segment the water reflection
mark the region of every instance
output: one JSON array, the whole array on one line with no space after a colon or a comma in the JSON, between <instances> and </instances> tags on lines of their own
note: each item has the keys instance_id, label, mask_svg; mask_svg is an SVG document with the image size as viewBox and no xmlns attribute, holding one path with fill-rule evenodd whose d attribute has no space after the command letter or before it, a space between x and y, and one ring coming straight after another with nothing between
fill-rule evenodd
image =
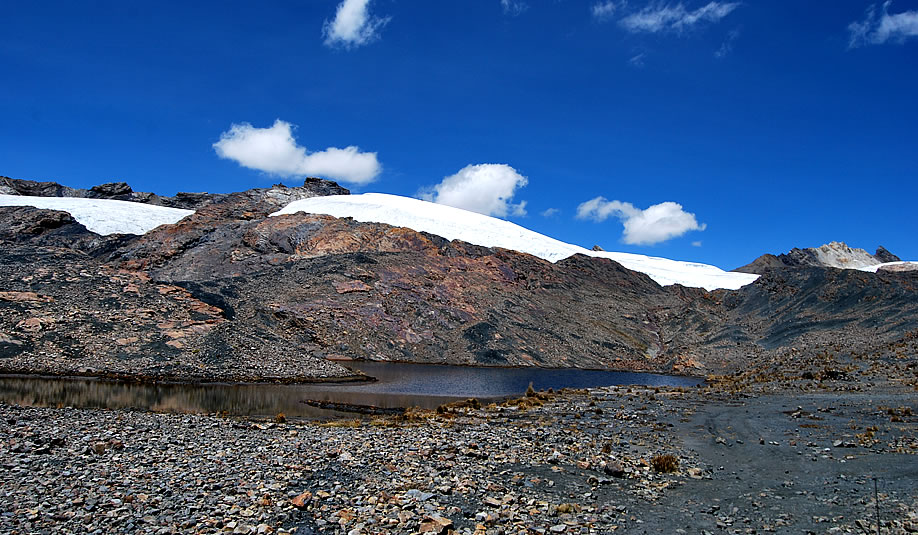
<instances>
[{"instance_id":1,"label":"water reflection","mask_svg":"<svg viewBox=\"0 0 918 535\"><path fill-rule=\"evenodd\" d=\"M353 414L316 408L302 402L308 400L385 407L409 407L433 408L445 402L472 397L483 399L522 395L531 382L536 389L582 388L622 384L693 386L699 383L700 379L647 374L577 370L515 369L482 368L386 363L355 363L351 366L379 379L373 383L320 384L312 385L230 384L140 384L81 378L42 378L18 376L0 376L0 401L27 406L65 406L91 408L130 408L179 413L228 413L234 415L271 416L281 413L294 418L353 417Z\"/></svg>"}]
</instances>

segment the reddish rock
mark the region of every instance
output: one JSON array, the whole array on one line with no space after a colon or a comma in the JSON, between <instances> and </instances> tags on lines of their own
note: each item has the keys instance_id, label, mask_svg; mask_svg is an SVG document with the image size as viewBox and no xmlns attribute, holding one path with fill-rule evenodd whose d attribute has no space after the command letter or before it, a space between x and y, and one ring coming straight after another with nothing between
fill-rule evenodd
<instances>
[{"instance_id":1,"label":"reddish rock","mask_svg":"<svg viewBox=\"0 0 918 535\"><path fill-rule=\"evenodd\" d=\"M355 292L369 292L372 288L360 280L352 280L348 281L333 282L336 292L340 294L343 294Z\"/></svg>"},{"instance_id":2,"label":"reddish rock","mask_svg":"<svg viewBox=\"0 0 918 535\"><path fill-rule=\"evenodd\" d=\"M52 297L46 296L42 296L34 292L0 291L0 300L3 300L13 302L20 302L43 303L54 301Z\"/></svg>"},{"instance_id":3,"label":"reddish rock","mask_svg":"<svg viewBox=\"0 0 918 535\"><path fill-rule=\"evenodd\" d=\"M453 521L447 518L435 514L423 518L419 526L419 532L423 533L446 534L453 526Z\"/></svg>"},{"instance_id":4,"label":"reddish rock","mask_svg":"<svg viewBox=\"0 0 918 535\"><path fill-rule=\"evenodd\" d=\"M298 495L290 500L291 504L295 507L299 509L303 509L307 507L308 503L312 500L312 492L307 491Z\"/></svg>"}]
</instances>

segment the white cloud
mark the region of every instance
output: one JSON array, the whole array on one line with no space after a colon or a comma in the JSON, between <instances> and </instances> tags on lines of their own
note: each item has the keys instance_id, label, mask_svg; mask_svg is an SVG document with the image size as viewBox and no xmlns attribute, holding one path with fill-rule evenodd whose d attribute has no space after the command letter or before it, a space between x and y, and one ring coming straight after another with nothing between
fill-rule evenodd
<instances>
[{"instance_id":1,"label":"white cloud","mask_svg":"<svg viewBox=\"0 0 918 535\"><path fill-rule=\"evenodd\" d=\"M437 203L464 209L491 216L504 217L508 215L521 216L526 214L526 200L515 204L510 203L517 189L525 186L528 182L527 178L519 174L514 168L504 164L480 164L466 166L457 173L446 177L438 184L420 194L420 198Z\"/></svg>"},{"instance_id":2,"label":"white cloud","mask_svg":"<svg viewBox=\"0 0 918 535\"><path fill-rule=\"evenodd\" d=\"M715 58L721 59L725 57L731 53L733 49L733 44L739 36L740 34L739 30L731 30L728 34L721 46L714 54Z\"/></svg>"},{"instance_id":3,"label":"white cloud","mask_svg":"<svg viewBox=\"0 0 918 535\"><path fill-rule=\"evenodd\" d=\"M525 2L521 0L501 0L501 5L504 13L514 16L518 16L524 12L529 8L529 5Z\"/></svg>"},{"instance_id":4,"label":"white cloud","mask_svg":"<svg viewBox=\"0 0 918 535\"><path fill-rule=\"evenodd\" d=\"M596 3L591 8L592 17L600 21L605 21L611 19L620 6L621 4L613 0L608 0Z\"/></svg>"},{"instance_id":5,"label":"white cloud","mask_svg":"<svg viewBox=\"0 0 918 535\"><path fill-rule=\"evenodd\" d=\"M646 54L642 52L630 58L629 61L630 64L635 67L641 68L645 66L644 57L645 59Z\"/></svg>"},{"instance_id":6,"label":"white cloud","mask_svg":"<svg viewBox=\"0 0 918 535\"><path fill-rule=\"evenodd\" d=\"M343 149L331 147L323 151L308 153L306 148L298 145L293 137L291 124L279 119L269 128L257 128L247 123L233 124L213 146L219 157L236 161L242 166L281 176L314 175L354 184L365 184L373 181L382 170L375 152L361 152L357 146L350 146Z\"/></svg>"},{"instance_id":7,"label":"white cloud","mask_svg":"<svg viewBox=\"0 0 918 535\"><path fill-rule=\"evenodd\" d=\"M558 215L561 211L557 208L551 207L541 212L540 215L547 218L554 217Z\"/></svg>"},{"instance_id":8,"label":"white cloud","mask_svg":"<svg viewBox=\"0 0 918 535\"><path fill-rule=\"evenodd\" d=\"M892 1L888 1L883 3L878 12L876 5L871 5L867 10L866 16L863 21L850 23L848 27L850 38L848 47L853 48L869 44L882 44L890 41L900 43L911 37L918 37L918 11L907 11L891 15L887 12Z\"/></svg>"},{"instance_id":9,"label":"white cloud","mask_svg":"<svg viewBox=\"0 0 918 535\"><path fill-rule=\"evenodd\" d=\"M698 240L699 241L694 241L690 244L694 247L702 247L702 241Z\"/></svg>"},{"instance_id":10,"label":"white cloud","mask_svg":"<svg viewBox=\"0 0 918 535\"><path fill-rule=\"evenodd\" d=\"M681 2L674 5L668 4L664 5L656 4L646 7L640 11L627 16L620 20L619 24L627 30L633 33L647 32L654 33L669 31L680 32L687 30L703 22L717 22L726 16L740 5L736 2L721 2L713 1L697 9L688 11Z\"/></svg>"},{"instance_id":11,"label":"white cloud","mask_svg":"<svg viewBox=\"0 0 918 535\"><path fill-rule=\"evenodd\" d=\"M624 226L623 241L628 244L647 245L658 243L681 236L690 231L696 230L703 231L707 225L698 223L695 214L685 212L680 204L673 202L665 202L651 206L643 211L630 203L618 201L610 201L600 196L580 204L577 210L577 219L588 219L601 222L613 216L621 220Z\"/></svg>"},{"instance_id":12,"label":"white cloud","mask_svg":"<svg viewBox=\"0 0 918 535\"><path fill-rule=\"evenodd\" d=\"M330 47L341 46L345 48L353 48L361 46L376 40L379 36L378 31L389 22L390 17L380 18L369 14L369 4L371 0L343 0L338 6L334 20L325 22L323 29L324 40L325 45Z\"/></svg>"}]
</instances>

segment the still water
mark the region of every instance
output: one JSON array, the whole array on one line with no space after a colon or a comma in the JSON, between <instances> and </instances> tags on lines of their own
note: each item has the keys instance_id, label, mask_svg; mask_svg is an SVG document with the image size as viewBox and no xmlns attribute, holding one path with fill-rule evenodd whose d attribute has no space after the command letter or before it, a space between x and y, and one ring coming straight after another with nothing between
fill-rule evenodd
<instances>
[{"instance_id":1,"label":"still water","mask_svg":"<svg viewBox=\"0 0 918 535\"><path fill-rule=\"evenodd\" d=\"M384 407L409 407L434 408L443 403L473 397L485 400L523 395L531 382L535 389L585 388L611 385L636 384L655 386L695 386L703 380L695 378L636 373L566 369L536 369L479 368L415 364L359 362L348 365L378 379L371 383L310 384L295 385L210 383L206 384L141 384L82 378L50 378L15 376L0 376L0 402L27 406L64 406L88 408L132 408L168 412L193 413L225 413L243 416L271 416L281 413L293 418L354 417L351 413L321 409L305 404L306 400Z\"/></svg>"}]
</instances>

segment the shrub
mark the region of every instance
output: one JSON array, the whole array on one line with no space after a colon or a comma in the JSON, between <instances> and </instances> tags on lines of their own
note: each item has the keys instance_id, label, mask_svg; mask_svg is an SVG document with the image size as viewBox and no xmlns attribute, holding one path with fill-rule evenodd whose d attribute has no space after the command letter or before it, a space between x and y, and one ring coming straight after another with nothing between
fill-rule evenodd
<instances>
[{"instance_id":1,"label":"shrub","mask_svg":"<svg viewBox=\"0 0 918 535\"><path fill-rule=\"evenodd\" d=\"M653 470L659 473L672 473L678 471L679 462L677 456L670 454L666 454L664 455L658 455L653 457L650 463Z\"/></svg>"},{"instance_id":2,"label":"shrub","mask_svg":"<svg viewBox=\"0 0 918 535\"><path fill-rule=\"evenodd\" d=\"M526 396L529 397L535 397L536 393L533 387L533 383L531 382L530 382L527 388L526 392Z\"/></svg>"}]
</instances>

